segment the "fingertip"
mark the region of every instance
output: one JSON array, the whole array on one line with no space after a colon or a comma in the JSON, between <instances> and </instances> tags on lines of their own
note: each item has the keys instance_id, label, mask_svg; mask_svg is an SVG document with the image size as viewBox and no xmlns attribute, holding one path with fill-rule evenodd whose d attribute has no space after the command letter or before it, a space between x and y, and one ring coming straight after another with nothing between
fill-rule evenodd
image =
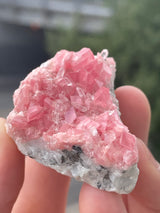
<instances>
[{"instance_id":1,"label":"fingertip","mask_svg":"<svg viewBox=\"0 0 160 213\"><path fill-rule=\"evenodd\" d=\"M7 133L6 128L5 124L6 126L6 120L4 118L0 118L0 145L1 149L0 150L1 152L4 151L7 153L7 152L11 152L11 154L12 152L11 157L13 153L14 155L15 153L16 157L20 157L20 158L24 159L24 155L19 151L15 143L9 135Z\"/></svg>"},{"instance_id":2,"label":"fingertip","mask_svg":"<svg viewBox=\"0 0 160 213\"><path fill-rule=\"evenodd\" d=\"M121 118L124 124L129 127L130 132L136 135L136 137L140 138L142 140L147 144L151 117L151 111L149 102L145 94L139 89L135 87L131 86L123 86L121 87L120 87L115 91L117 99L119 100L119 106L121 114Z\"/></svg>"},{"instance_id":3,"label":"fingertip","mask_svg":"<svg viewBox=\"0 0 160 213\"><path fill-rule=\"evenodd\" d=\"M5 150L6 151L10 149L11 148L15 148L16 150L16 146L12 139L10 138L6 131L5 125L6 121L4 118L0 118L0 145L1 149L0 150L1 152Z\"/></svg>"},{"instance_id":4,"label":"fingertip","mask_svg":"<svg viewBox=\"0 0 160 213\"><path fill-rule=\"evenodd\" d=\"M0 123L4 121L6 120L2 117L0 117Z\"/></svg>"},{"instance_id":5,"label":"fingertip","mask_svg":"<svg viewBox=\"0 0 160 213\"><path fill-rule=\"evenodd\" d=\"M0 118L0 131L6 132L4 126L5 128L5 119L1 117Z\"/></svg>"}]
</instances>

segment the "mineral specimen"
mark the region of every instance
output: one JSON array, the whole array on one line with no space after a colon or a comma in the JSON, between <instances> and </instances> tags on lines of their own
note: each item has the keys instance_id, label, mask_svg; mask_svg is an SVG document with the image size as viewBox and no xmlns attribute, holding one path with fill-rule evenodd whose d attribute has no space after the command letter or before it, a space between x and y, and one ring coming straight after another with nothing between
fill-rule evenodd
<instances>
[{"instance_id":1,"label":"mineral specimen","mask_svg":"<svg viewBox=\"0 0 160 213\"><path fill-rule=\"evenodd\" d=\"M108 51L104 50L95 56L90 49L84 48L77 52L70 52L66 50L61 50L52 58L34 70L21 82L20 87L14 92L14 109L8 116L6 126L8 133L16 143L20 151L25 155L27 155L41 163L54 169L61 173L86 182L93 186L103 190L112 191L119 193L128 193L132 191L135 186L138 176L139 171L137 167L138 155L135 136L131 134L126 126L122 123L118 109L118 102L115 97L114 92L115 63L112 57L108 57Z\"/></svg>"}]
</instances>

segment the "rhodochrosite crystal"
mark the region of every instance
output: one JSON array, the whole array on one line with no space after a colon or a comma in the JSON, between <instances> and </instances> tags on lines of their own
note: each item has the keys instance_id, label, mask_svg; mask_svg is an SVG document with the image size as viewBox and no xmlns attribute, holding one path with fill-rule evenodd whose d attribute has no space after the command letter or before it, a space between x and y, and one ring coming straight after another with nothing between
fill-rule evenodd
<instances>
[{"instance_id":1,"label":"rhodochrosite crystal","mask_svg":"<svg viewBox=\"0 0 160 213\"><path fill-rule=\"evenodd\" d=\"M118 102L115 97L114 92L115 63L112 57L108 57L108 51L104 50L95 56L89 48L84 48L77 52L72 52L65 50L60 51L52 58L34 70L21 82L20 87L14 92L14 109L8 116L6 125L8 133L16 143L20 151L41 163L54 169L61 173L86 182L93 186L103 190L114 191L120 193L127 193L131 192L136 183L139 172L137 168L138 154L135 136L129 133L128 129L120 120L118 108Z\"/></svg>"}]
</instances>

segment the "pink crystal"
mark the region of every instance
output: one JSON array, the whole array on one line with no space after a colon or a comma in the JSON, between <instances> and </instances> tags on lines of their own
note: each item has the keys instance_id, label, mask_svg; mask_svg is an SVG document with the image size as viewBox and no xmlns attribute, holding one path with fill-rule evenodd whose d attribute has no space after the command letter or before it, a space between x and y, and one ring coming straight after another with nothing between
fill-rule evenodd
<instances>
[{"instance_id":1,"label":"pink crystal","mask_svg":"<svg viewBox=\"0 0 160 213\"><path fill-rule=\"evenodd\" d=\"M126 169L137 163L138 155L135 136L128 132L128 128L124 125L120 119L118 109L117 102L111 90L113 90L113 81L115 74L115 63L113 58L108 57L108 52L105 50L95 56L89 48L84 48L78 52L70 52L66 50L59 51L55 56L34 70L21 82L20 87L14 92L14 108L7 118L7 129L10 136L16 141L20 143L28 143L28 141L36 140L40 138L50 150L71 150L74 145L80 146L85 154L96 163L106 167L113 167L121 169Z\"/></svg>"}]
</instances>

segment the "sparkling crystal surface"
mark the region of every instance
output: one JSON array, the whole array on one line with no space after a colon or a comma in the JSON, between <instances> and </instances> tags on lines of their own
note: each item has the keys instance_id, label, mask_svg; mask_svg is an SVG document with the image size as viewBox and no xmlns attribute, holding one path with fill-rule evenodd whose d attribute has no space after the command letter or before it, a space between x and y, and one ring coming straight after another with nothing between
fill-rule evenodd
<instances>
[{"instance_id":1,"label":"sparkling crystal surface","mask_svg":"<svg viewBox=\"0 0 160 213\"><path fill-rule=\"evenodd\" d=\"M138 175L138 170L136 165L138 160L138 154L135 136L131 134L126 126L122 123L118 109L118 102L115 97L114 92L114 79L116 70L116 66L113 58L108 57L108 51L104 50L95 56L90 49L84 48L77 52L70 52L66 50L61 50L52 58L34 70L20 83L20 87L15 91L13 99L14 101L14 108L7 117L7 122L6 126L8 133L14 140L19 148L24 154L34 158L41 163L57 170L57 171L88 183L100 189L122 193L129 193L134 187L136 183Z\"/></svg>"}]
</instances>

